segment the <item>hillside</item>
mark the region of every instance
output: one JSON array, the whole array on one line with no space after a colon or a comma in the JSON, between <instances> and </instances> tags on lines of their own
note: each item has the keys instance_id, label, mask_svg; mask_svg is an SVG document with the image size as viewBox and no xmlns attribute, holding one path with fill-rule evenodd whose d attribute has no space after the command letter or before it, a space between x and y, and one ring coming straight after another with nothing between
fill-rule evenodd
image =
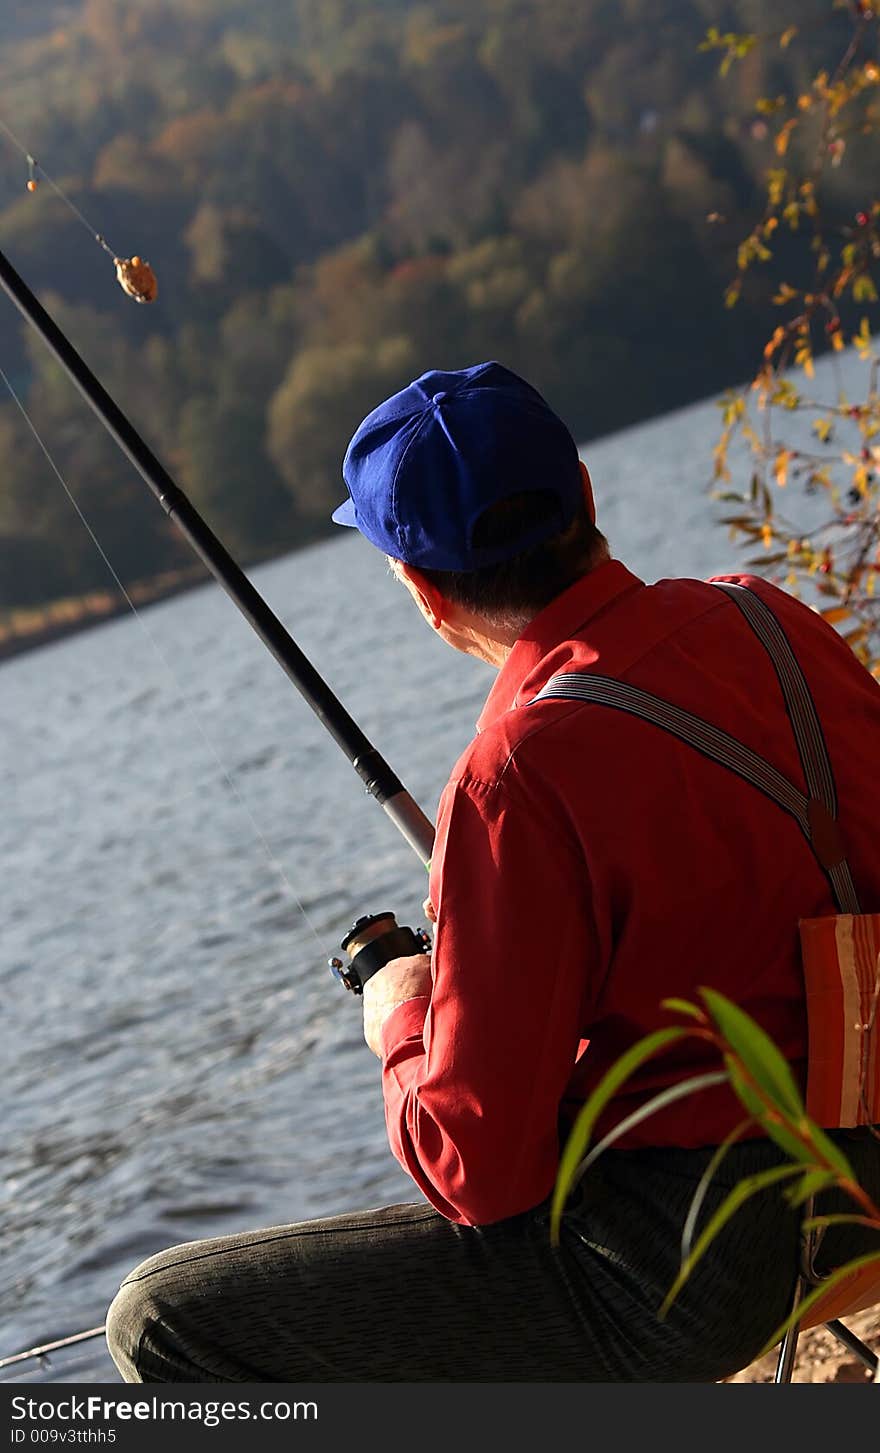
<instances>
[{"instance_id":1,"label":"hillside","mask_svg":"<svg viewBox=\"0 0 880 1453\"><path fill-rule=\"evenodd\" d=\"M342 492L338 467L350 431L381 397L427 367L453 367L495 356L530 377L583 440L695 398L747 374L768 321L760 275L732 313L722 307L736 243L752 221L771 152L753 107L757 96L790 91L836 43L825 0L624 0L430 0L418 5L396 0L26 0L14 0L0 21L0 115L120 254L148 257L160 279L159 301L141 309L123 298L106 256L45 184L28 194L23 158L0 136L0 243L228 545L251 560L315 537ZM0 309L0 359L122 578L138 580L189 562L165 519L5 301ZM105 586L105 569L13 403L0 402L0 606L25 605ZM779 29L796 18L804 37L796 48L758 50L722 80L716 58L697 49L708 25ZM859 194L858 145L839 180L841 210Z\"/></svg>"}]
</instances>

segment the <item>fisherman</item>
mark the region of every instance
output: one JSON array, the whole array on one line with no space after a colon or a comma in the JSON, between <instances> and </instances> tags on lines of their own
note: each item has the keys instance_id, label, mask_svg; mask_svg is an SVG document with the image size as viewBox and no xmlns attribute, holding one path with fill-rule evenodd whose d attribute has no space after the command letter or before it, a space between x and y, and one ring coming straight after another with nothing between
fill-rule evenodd
<instances>
[{"instance_id":1,"label":"fisherman","mask_svg":"<svg viewBox=\"0 0 880 1453\"><path fill-rule=\"evenodd\" d=\"M798 1266L800 1216L773 1187L747 1201L718 1238L663 1321L656 1314L678 1271L682 1225L714 1150L744 1118L727 1084L709 1087L637 1123L589 1169L566 1208L559 1247L551 1244L548 1209L563 1140L584 1097L630 1044L671 1020L659 1001L710 985L740 1004L776 1041L803 1083L808 1046L797 921L836 912L832 884L796 820L765 790L687 739L676 711L693 713L800 785L804 774L776 668L744 612L743 596L769 607L805 676L827 744L849 867L865 909L880 908L880 688L819 615L764 581L736 575L711 584L682 578L647 585L613 557L596 525L591 479L564 424L530 385L494 361L455 372L429 372L371 412L353 436L342 470L351 495L333 516L380 549L428 623L447 643L497 670L475 737L455 767L441 800L429 888L434 952L390 961L364 985L364 1037L380 1060L389 1144L423 1195L420 1202L197 1242L153 1256L129 1276L109 1311L108 1342L121 1373L129 1381L710 1381L746 1366L789 1310ZM617 1093L598 1129L606 1132L664 1087L719 1068L713 1049L689 1039L649 1062ZM740 1179L779 1164L782 1152L754 1133L733 1146L707 1190L706 1218ZM880 1196L880 1140L846 1131L846 1151L868 1192ZM822 1250L829 1267L872 1247L869 1231L844 1225L829 1230ZM661 703L654 721L632 709L635 689Z\"/></svg>"}]
</instances>

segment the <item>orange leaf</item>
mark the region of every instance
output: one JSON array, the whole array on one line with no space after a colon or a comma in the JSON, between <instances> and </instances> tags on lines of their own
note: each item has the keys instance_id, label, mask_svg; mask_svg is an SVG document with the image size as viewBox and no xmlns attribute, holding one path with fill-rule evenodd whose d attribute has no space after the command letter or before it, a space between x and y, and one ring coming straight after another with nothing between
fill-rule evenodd
<instances>
[{"instance_id":1,"label":"orange leaf","mask_svg":"<svg viewBox=\"0 0 880 1453\"><path fill-rule=\"evenodd\" d=\"M782 156L786 154L788 147L792 131L797 124L797 118L794 117L787 120L778 133L775 139L775 148L778 155Z\"/></svg>"}]
</instances>

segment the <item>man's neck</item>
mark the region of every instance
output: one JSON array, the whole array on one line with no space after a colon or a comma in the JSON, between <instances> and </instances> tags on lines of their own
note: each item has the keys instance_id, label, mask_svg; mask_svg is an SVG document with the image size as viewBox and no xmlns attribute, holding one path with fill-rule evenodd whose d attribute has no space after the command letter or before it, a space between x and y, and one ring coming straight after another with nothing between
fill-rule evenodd
<instances>
[{"instance_id":1,"label":"man's neck","mask_svg":"<svg viewBox=\"0 0 880 1453\"><path fill-rule=\"evenodd\" d=\"M516 641L527 627L532 617L528 612L504 622L489 621L484 617L458 607L453 620L444 620L437 629L442 638L456 649L483 661L496 669L504 666Z\"/></svg>"}]
</instances>

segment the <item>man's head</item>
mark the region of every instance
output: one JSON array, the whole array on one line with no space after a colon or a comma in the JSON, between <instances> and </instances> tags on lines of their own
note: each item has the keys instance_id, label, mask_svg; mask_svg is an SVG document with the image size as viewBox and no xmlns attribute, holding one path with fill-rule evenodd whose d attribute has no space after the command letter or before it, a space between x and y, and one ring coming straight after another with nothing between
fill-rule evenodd
<instances>
[{"instance_id":1,"label":"man's head","mask_svg":"<svg viewBox=\"0 0 880 1453\"><path fill-rule=\"evenodd\" d=\"M385 554L434 628L457 648L495 660L478 644L488 630L491 638L509 647L534 615L582 575L607 558L607 544L595 526L590 481L569 431L533 387L501 365L491 362L455 372L429 372L375 409L359 426L346 453L342 471L351 496L332 516L339 523L355 526Z\"/></svg>"}]
</instances>

